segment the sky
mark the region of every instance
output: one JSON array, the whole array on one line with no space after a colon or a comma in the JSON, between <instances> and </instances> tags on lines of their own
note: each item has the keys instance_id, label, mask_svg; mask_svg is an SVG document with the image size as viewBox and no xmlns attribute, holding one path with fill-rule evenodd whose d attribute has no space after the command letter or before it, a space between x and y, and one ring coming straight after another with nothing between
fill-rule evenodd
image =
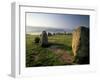
<instances>
[{"instance_id":1,"label":"sky","mask_svg":"<svg viewBox=\"0 0 100 80\"><path fill-rule=\"evenodd\" d=\"M75 29L76 27L83 26L89 27L89 15L82 15L76 14L78 15L74 14L57 14L51 13L53 14L49 13L26 13L26 26L29 27L27 26L36 27L44 27L49 28L47 27L51 28L66 29Z\"/></svg>"}]
</instances>

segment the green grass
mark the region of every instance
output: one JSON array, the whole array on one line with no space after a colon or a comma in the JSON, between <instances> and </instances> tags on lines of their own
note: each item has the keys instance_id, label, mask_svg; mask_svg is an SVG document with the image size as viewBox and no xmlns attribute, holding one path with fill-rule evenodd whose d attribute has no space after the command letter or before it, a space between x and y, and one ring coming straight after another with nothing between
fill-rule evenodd
<instances>
[{"instance_id":1,"label":"green grass","mask_svg":"<svg viewBox=\"0 0 100 80\"><path fill-rule=\"evenodd\" d=\"M53 66L54 64L54 66L58 65L62 65L66 64L66 65L68 64L59 60L59 55L57 55L52 51L48 49L50 47L44 48L39 45L39 43L34 43L35 36L36 37L41 37L37 35L31 35L27 34L26 37L26 67L32 67L36 66L34 67L39 66ZM52 35L54 36L49 36L48 39L50 46L54 45L59 46L59 48L67 51L67 53L68 51L70 55L74 55L72 53L71 43L72 45L72 35Z\"/></svg>"},{"instance_id":2,"label":"green grass","mask_svg":"<svg viewBox=\"0 0 100 80\"><path fill-rule=\"evenodd\" d=\"M66 50L70 52L71 54L72 52L72 46L71 48L72 44L72 35L56 35L49 37L49 42L53 43L60 46L61 48Z\"/></svg>"}]
</instances>

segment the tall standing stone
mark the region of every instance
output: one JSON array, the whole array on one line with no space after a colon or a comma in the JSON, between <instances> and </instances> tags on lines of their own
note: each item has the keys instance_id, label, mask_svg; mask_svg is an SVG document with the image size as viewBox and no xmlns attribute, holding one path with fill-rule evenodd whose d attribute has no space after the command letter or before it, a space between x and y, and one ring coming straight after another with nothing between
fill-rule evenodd
<instances>
[{"instance_id":1,"label":"tall standing stone","mask_svg":"<svg viewBox=\"0 0 100 80\"><path fill-rule=\"evenodd\" d=\"M73 32L72 43L72 50L74 54L75 58L75 62L81 64L89 64L89 28L83 27L85 26L81 26L79 27Z\"/></svg>"},{"instance_id":2,"label":"tall standing stone","mask_svg":"<svg viewBox=\"0 0 100 80\"><path fill-rule=\"evenodd\" d=\"M41 36L41 40L40 43L42 47L47 47L48 45L48 36L46 32L47 31L43 31Z\"/></svg>"}]
</instances>

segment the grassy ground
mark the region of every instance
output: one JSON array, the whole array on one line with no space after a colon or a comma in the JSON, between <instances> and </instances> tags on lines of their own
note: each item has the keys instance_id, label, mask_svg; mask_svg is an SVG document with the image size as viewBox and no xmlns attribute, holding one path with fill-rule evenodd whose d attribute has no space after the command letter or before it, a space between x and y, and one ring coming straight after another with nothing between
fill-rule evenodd
<instances>
[{"instance_id":1,"label":"grassy ground","mask_svg":"<svg viewBox=\"0 0 100 80\"><path fill-rule=\"evenodd\" d=\"M55 65L53 66L62 65L67 65L69 64L67 60L66 61L67 56L68 53L69 56L73 56L72 51L71 45L72 43L72 35L56 35L50 36L49 35L48 40L50 44L50 46L46 48L41 47L39 44L40 43L34 43L35 36L36 38L37 36L40 37L37 35L28 35L27 33L26 38L26 67L42 66L51 66ZM54 47L56 46L57 48ZM64 57L65 55L66 57ZM54 48L56 49L53 49Z\"/></svg>"}]
</instances>

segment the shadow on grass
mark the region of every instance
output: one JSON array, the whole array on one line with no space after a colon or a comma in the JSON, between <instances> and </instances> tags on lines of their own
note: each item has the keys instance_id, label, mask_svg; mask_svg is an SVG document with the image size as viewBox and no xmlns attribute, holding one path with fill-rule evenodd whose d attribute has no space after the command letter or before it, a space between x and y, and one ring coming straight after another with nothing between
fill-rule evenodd
<instances>
[{"instance_id":1,"label":"shadow on grass","mask_svg":"<svg viewBox=\"0 0 100 80\"><path fill-rule=\"evenodd\" d=\"M64 44L56 43L52 43L50 41L48 47L55 46L57 46L57 48L64 49L70 51L72 50L72 47Z\"/></svg>"},{"instance_id":2,"label":"shadow on grass","mask_svg":"<svg viewBox=\"0 0 100 80\"><path fill-rule=\"evenodd\" d=\"M30 48L32 49L27 49L26 52L26 67L32 67L47 66L51 66L56 65L54 66L60 65L64 65L64 64L67 65L67 63L65 64L65 63L60 61L57 56L54 52L49 50L48 48L55 48L64 50L68 51L72 51L72 50L71 46L68 46L64 44L57 43L53 43L49 42L48 46L44 47L43 47L38 43L34 44L34 47Z\"/></svg>"}]
</instances>

